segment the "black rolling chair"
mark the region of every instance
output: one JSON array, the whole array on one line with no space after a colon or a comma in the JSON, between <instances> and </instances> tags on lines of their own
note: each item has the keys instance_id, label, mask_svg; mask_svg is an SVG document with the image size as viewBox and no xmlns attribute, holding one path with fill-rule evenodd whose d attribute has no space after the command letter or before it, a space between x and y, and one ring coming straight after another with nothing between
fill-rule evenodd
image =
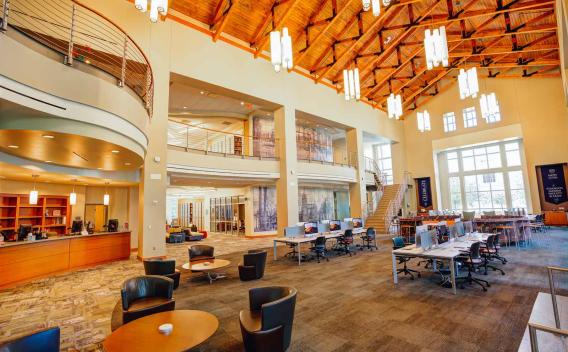
<instances>
[{"instance_id":1,"label":"black rolling chair","mask_svg":"<svg viewBox=\"0 0 568 352\"><path fill-rule=\"evenodd\" d=\"M174 290L179 287L180 277L180 271L175 268L176 264L175 259L148 259L143 261L146 276L147 275L156 275L168 277L174 281Z\"/></svg>"},{"instance_id":2,"label":"black rolling chair","mask_svg":"<svg viewBox=\"0 0 568 352\"><path fill-rule=\"evenodd\" d=\"M469 251L463 256L457 257L458 262L461 263L468 268L468 275L465 277L460 277L456 278L456 282L461 284L460 288L464 289L464 283L472 284L475 283L482 287L483 291L487 291L487 287L491 287L488 281L473 277L473 273L478 270L482 266L484 266L484 261L480 253L480 242L474 242L470 247Z\"/></svg>"},{"instance_id":3,"label":"black rolling chair","mask_svg":"<svg viewBox=\"0 0 568 352\"><path fill-rule=\"evenodd\" d=\"M403 273L410 276L412 281L413 279L414 281L414 274L415 272L420 279L421 275L420 272L412 269L408 269L407 266L407 261L408 263L411 259L412 258L404 257L397 257L398 263L399 264L403 264L403 268L397 270L397 274ZM396 237L392 238L393 246L393 250L403 248L407 245L405 245L403 237L398 236L400 237Z\"/></svg>"},{"instance_id":4,"label":"black rolling chair","mask_svg":"<svg viewBox=\"0 0 568 352\"><path fill-rule=\"evenodd\" d=\"M209 260L213 260L215 259L214 252L214 247L206 245L193 245L188 248L189 256L190 263L201 261Z\"/></svg>"},{"instance_id":5,"label":"black rolling chair","mask_svg":"<svg viewBox=\"0 0 568 352\"><path fill-rule=\"evenodd\" d=\"M311 252L315 255L317 262L320 263L320 259L323 258L329 261L329 259L326 254L327 253L326 244L326 237L324 236L318 236L314 242L312 247L310 248Z\"/></svg>"},{"instance_id":6,"label":"black rolling chair","mask_svg":"<svg viewBox=\"0 0 568 352\"><path fill-rule=\"evenodd\" d=\"M297 292L296 288L286 287L262 287L249 290L249 310L242 310L239 315L241 330L245 351L250 352L282 352L287 350L291 342L292 330L296 300Z\"/></svg>"},{"instance_id":7,"label":"black rolling chair","mask_svg":"<svg viewBox=\"0 0 568 352\"><path fill-rule=\"evenodd\" d=\"M25 336L0 344L0 352L59 352L60 348L60 328L56 327L37 332L30 335Z\"/></svg>"},{"instance_id":8,"label":"black rolling chair","mask_svg":"<svg viewBox=\"0 0 568 352\"><path fill-rule=\"evenodd\" d=\"M175 309L175 302L173 298L173 287L174 283L172 279L166 277L149 275L147 276L141 276L132 278L125 281L121 290L122 306L123 324L124 324L145 316L161 312L170 311Z\"/></svg>"},{"instance_id":9,"label":"black rolling chair","mask_svg":"<svg viewBox=\"0 0 568 352\"><path fill-rule=\"evenodd\" d=\"M244 255L243 260L243 264L238 265L239 276L242 281L247 281L261 279L264 274L266 264L267 252L263 250L249 250L247 254Z\"/></svg>"},{"instance_id":10,"label":"black rolling chair","mask_svg":"<svg viewBox=\"0 0 568 352\"><path fill-rule=\"evenodd\" d=\"M359 249L362 250L365 248L370 249L372 252L373 248L378 250L378 247L376 241L376 232L374 228L373 227L369 227L366 232L365 235L361 236L362 242L363 240L363 246Z\"/></svg>"},{"instance_id":11,"label":"black rolling chair","mask_svg":"<svg viewBox=\"0 0 568 352\"><path fill-rule=\"evenodd\" d=\"M495 233L494 244L495 254L494 256L496 259L501 261L504 265L508 262L507 259L500 254L501 245L500 240L500 235L498 232L496 235Z\"/></svg>"},{"instance_id":12,"label":"black rolling chair","mask_svg":"<svg viewBox=\"0 0 568 352\"><path fill-rule=\"evenodd\" d=\"M489 263L498 257L496 257L497 253L495 242L496 238L498 241L497 235L490 235L487 239L485 245L480 247L480 252L484 260L484 267L485 271L484 274L487 275L488 273L488 268L490 268L494 271L499 271L503 276L506 273L501 269Z\"/></svg>"},{"instance_id":13,"label":"black rolling chair","mask_svg":"<svg viewBox=\"0 0 568 352\"><path fill-rule=\"evenodd\" d=\"M351 246L352 246L354 242L352 229L346 229L343 236L339 237L337 241L336 248L336 250L344 253L345 254L349 254L349 256L351 256L356 253L351 250Z\"/></svg>"}]
</instances>

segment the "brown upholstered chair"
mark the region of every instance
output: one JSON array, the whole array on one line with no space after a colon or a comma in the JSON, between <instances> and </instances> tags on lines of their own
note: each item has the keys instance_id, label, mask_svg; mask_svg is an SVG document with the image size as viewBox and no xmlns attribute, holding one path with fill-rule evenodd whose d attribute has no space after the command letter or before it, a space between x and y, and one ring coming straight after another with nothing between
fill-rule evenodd
<instances>
[{"instance_id":1,"label":"brown upholstered chair","mask_svg":"<svg viewBox=\"0 0 568 352\"><path fill-rule=\"evenodd\" d=\"M293 323L297 292L296 288L286 287L262 287L249 290L249 310L245 310L241 311L239 316L241 329L245 351L250 352L277 352L286 351L290 345L291 341Z\"/></svg>"},{"instance_id":2,"label":"brown upholstered chair","mask_svg":"<svg viewBox=\"0 0 568 352\"><path fill-rule=\"evenodd\" d=\"M266 264L267 252L263 250L249 250L247 254L244 255L243 260L243 264L238 265L239 276L242 281L246 281L260 279L263 277L265 269Z\"/></svg>"},{"instance_id":3,"label":"brown upholstered chair","mask_svg":"<svg viewBox=\"0 0 568 352\"><path fill-rule=\"evenodd\" d=\"M174 290L178 288L180 279L180 271L175 268L176 263L174 259L148 259L143 261L146 276L147 275L156 275L168 277L174 281Z\"/></svg>"},{"instance_id":4,"label":"brown upholstered chair","mask_svg":"<svg viewBox=\"0 0 568 352\"><path fill-rule=\"evenodd\" d=\"M174 282L172 279L162 276L147 275L145 276L140 276L128 279L125 281L121 290L123 321L124 324L142 317L153 314L166 311L170 311L175 309L175 302L173 298L173 290Z\"/></svg>"},{"instance_id":5,"label":"brown upholstered chair","mask_svg":"<svg viewBox=\"0 0 568 352\"><path fill-rule=\"evenodd\" d=\"M214 252L214 247L206 245L193 245L188 248L189 254L189 258L190 262L194 262L207 260L211 260L215 259Z\"/></svg>"}]
</instances>

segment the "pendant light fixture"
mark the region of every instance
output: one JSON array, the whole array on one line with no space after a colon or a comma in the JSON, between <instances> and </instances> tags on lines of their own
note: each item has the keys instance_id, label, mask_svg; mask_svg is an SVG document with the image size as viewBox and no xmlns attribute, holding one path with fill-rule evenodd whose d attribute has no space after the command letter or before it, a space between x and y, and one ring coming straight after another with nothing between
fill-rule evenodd
<instances>
[{"instance_id":1,"label":"pendant light fixture","mask_svg":"<svg viewBox=\"0 0 568 352\"><path fill-rule=\"evenodd\" d=\"M362 0L363 9L364 11L368 11L372 9L372 12L375 17L379 16L381 11L380 0ZM390 0L389 0L387 5L390 4ZM385 0L383 0L384 4Z\"/></svg>"},{"instance_id":2,"label":"pendant light fixture","mask_svg":"<svg viewBox=\"0 0 568 352\"><path fill-rule=\"evenodd\" d=\"M282 33L279 31L273 31L270 33L271 53L271 62L276 72L280 72L283 68L287 70L292 69L293 65L293 56L292 43L291 38L288 31L287 27L282 28Z\"/></svg>"},{"instance_id":3,"label":"pendant light fixture","mask_svg":"<svg viewBox=\"0 0 568 352\"><path fill-rule=\"evenodd\" d=\"M108 193L108 186L109 182L105 182L105 193L103 197L103 205L108 206L110 203L110 195Z\"/></svg>"},{"instance_id":4,"label":"pendant light fixture","mask_svg":"<svg viewBox=\"0 0 568 352\"><path fill-rule=\"evenodd\" d=\"M77 199L77 194L75 193L75 182L78 180L76 179L71 180L74 182L73 186L73 190L72 191L69 195L69 204L73 206L74 205L76 205Z\"/></svg>"},{"instance_id":5,"label":"pendant light fixture","mask_svg":"<svg viewBox=\"0 0 568 352\"><path fill-rule=\"evenodd\" d=\"M153 23L157 22L160 14L164 16L167 15L168 7L168 0L135 0L135 7L140 11L144 13L148 11L148 4L150 1L150 14L149 12L150 19Z\"/></svg>"},{"instance_id":6,"label":"pendant light fixture","mask_svg":"<svg viewBox=\"0 0 568 352\"><path fill-rule=\"evenodd\" d=\"M389 97L387 99L387 105L388 115L389 119L396 118L397 121L402 115L402 100L401 95L397 94L391 93Z\"/></svg>"},{"instance_id":7,"label":"pendant light fixture","mask_svg":"<svg viewBox=\"0 0 568 352\"><path fill-rule=\"evenodd\" d=\"M425 110L425 111L417 113L417 118L418 128L420 132L431 131L430 116L427 110Z\"/></svg>"},{"instance_id":8,"label":"pendant light fixture","mask_svg":"<svg viewBox=\"0 0 568 352\"><path fill-rule=\"evenodd\" d=\"M500 111L498 102L495 93L491 93L489 94L482 94L480 98L480 105L482 117L489 123L499 121L500 119Z\"/></svg>"},{"instance_id":9,"label":"pendant light fixture","mask_svg":"<svg viewBox=\"0 0 568 352\"><path fill-rule=\"evenodd\" d=\"M353 69L347 69L343 71L344 87L345 98L347 101L355 99L356 101L360 100L361 96L359 71L358 67Z\"/></svg>"},{"instance_id":10,"label":"pendant light fixture","mask_svg":"<svg viewBox=\"0 0 568 352\"><path fill-rule=\"evenodd\" d=\"M424 46L425 50L427 69L430 70L441 65L445 67L449 66L449 57L447 39L445 28L446 27L442 26L437 29L432 30L428 29L425 30Z\"/></svg>"},{"instance_id":11,"label":"pendant light fixture","mask_svg":"<svg viewBox=\"0 0 568 352\"><path fill-rule=\"evenodd\" d=\"M458 80L460 93L460 98L463 100L469 97L476 98L479 91L479 87L477 71L476 67L473 67L466 71L466 70L462 68L458 76Z\"/></svg>"},{"instance_id":12,"label":"pendant light fixture","mask_svg":"<svg viewBox=\"0 0 568 352\"><path fill-rule=\"evenodd\" d=\"M38 192L36 189L36 183L35 179L40 176L39 175L33 174L32 177L34 181L33 184L33 188L30 192L29 197L29 204L32 205L37 205L38 201Z\"/></svg>"}]
</instances>

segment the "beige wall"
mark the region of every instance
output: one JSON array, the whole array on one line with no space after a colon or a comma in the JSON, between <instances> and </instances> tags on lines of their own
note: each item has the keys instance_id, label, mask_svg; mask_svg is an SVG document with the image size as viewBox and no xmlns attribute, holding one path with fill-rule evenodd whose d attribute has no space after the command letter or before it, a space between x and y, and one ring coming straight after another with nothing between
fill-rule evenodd
<instances>
[{"instance_id":1,"label":"beige wall","mask_svg":"<svg viewBox=\"0 0 568 352\"><path fill-rule=\"evenodd\" d=\"M426 105L420 108L419 111L428 110L431 117L432 131L420 133L417 128L416 113L408 115L404 121L406 150L406 169L411 172L413 177L432 177L434 189L435 179L434 154L436 150L475 143L489 142L516 135L523 139L526 162L526 169L528 177L533 211L540 211L535 165L538 165L568 161L568 126L567 111L564 100L561 78L533 78L531 79L480 79L481 92L495 92L500 104L502 121L494 124L488 124L480 117L479 99L460 100L457 83L453 88L434 98ZM478 126L474 128L464 129L463 124L462 108L476 106L478 118ZM443 127L442 114L452 111L456 114L457 132L444 133ZM434 202L437 207L437 190L433 189ZM394 161L398 163L396 155Z\"/></svg>"}]
</instances>

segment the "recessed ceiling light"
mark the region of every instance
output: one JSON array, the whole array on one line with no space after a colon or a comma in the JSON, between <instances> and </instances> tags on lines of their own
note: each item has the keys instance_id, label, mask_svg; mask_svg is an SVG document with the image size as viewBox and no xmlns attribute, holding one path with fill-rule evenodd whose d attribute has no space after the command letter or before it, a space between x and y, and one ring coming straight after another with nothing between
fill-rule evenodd
<instances>
[{"instance_id":1,"label":"recessed ceiling light","mask_svg":"<svg viewBox=\"0 0 568 352\"><path fill-rule=\"evenodd\" d=\"M55 137L55 136L47 134L41 136L44 138L49 139L54 139Z\"/></svg>"},{"instance_id":2,"label":"recessed ceiling light","mask_svg":"<svg viewBox=\"0 0 568 352\"><path fill-rule=\"evenodd\" d=\"M51 160L47 160L44 162L48 163L52 163L52 161Z\"/></svg>"},{"instance_id":3,"label":"recessed ceiling light","mask_svg":"<svg viewBox=\"0 0 568 352\"><path fill-rule=\"evenodd\" d=\"M97 170L103 170L103 168L98 167Z\"/></svg>"},{"instance_id":4,"label":"recessed ceiling light","mask_svg":"<svg viewBox=\"0 0 568 352\"><path fill-rule=\"evenodd\" d=\"M183 109L187 109L187 106L183 106Z\"/></svg>"},{"instance_id":5,"label":"recessed ceiling light","mask_svg":"<svg viewBox=\"0 0 568 352\"><path fill-rule=\"evenodd\" d=\"M245 104L242 100L240 103L241 106L244 106Z\"/></svg>"},{"instance_id":6,"label":"recessed ceiling light","mask_svg":"<svg viewBox=\"0 0 568 352\"><path fill-rule=\"evenodd\" d=\"M16 145L8 145L8 148L14 149L18 149L20 147Z\"/></svg>"},{"instance_id":7,"label":"recessed ceiling light","mask_svg":"<svg viewBox=\"0 0 568 352\"><path fill-rule=\"evenodd\" d=\"M125 166L129 166L132 164L129 162L125 162L124 164Z\"/></svg>"},{"instance_id":8,"label":"recessed ceiling light","mask_svg":"<svg viewBox=\"0 0 568 352\"><path fill-rule=\"evenodd\" d=\"M114 154L117 154L121 152L118 150L112 150L113 155Z\"/></svg>"},{"instance_id":9,"label":"recessed ceiling light","mask_svg":"<svg viewBox=\"0 0 568 352\"><path fill-rule=\"evenodd\" d=\"M206 93L204 91L200 91L200 94L203 95Z\"/></svg>"}]
</instances>

